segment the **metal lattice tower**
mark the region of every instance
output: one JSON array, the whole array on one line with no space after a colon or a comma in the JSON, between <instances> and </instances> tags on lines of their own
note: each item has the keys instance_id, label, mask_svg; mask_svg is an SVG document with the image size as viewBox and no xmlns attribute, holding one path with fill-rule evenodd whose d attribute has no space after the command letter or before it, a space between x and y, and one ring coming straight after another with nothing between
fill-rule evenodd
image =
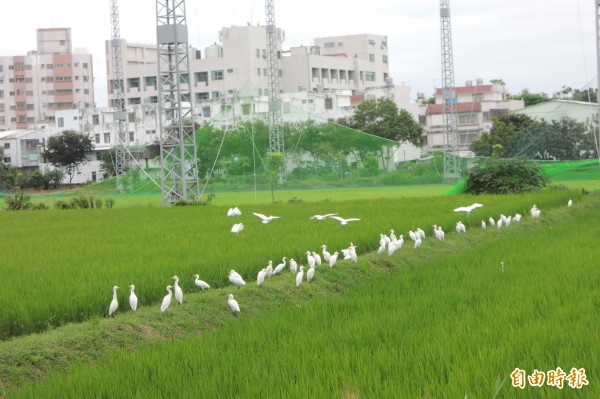
<instances>
[{"instance_id":1,"label":"metal lattice tower","mask_svg":"<svg viewBox=\"0 0 600 399\"><path fill-rule=\"evenodd\" d=\"M596 51L597 65L597 81L598 89L597 93L598 113L599 126L598 135L598 139L597 143L600 142L600 100L598 97L600 94L600 0L595 0L596 20L596 46L597 53ZM600 163L600 152L597 148L598 157Z\"/></svg>"},{"instance_id":2,"label":"metal lattice tower","mask_svg":"<svg viewBox=\"0 0 600 399\"><path fill-rule=\"evenodd\" d=\"M443 119L444 151L444 178L449 179L458 179L460 176L460 166L458 154L458 137L456 112L457 102L454 77L453 53L451 29L450 11L449 0L440 0L441 39L442 83Z\"/></svg>"},{"instance_id":3,"label":"metal lattice tower","mask_svg":"<svg viewBox=\"0 0 600 399\"><path fill-rule=\"evenodd\" d=\"M185 6L185 0L156 0L158 71L158 83L159 101L158 105L160 137L161 185L163 206L181 201L199 200L198 163L197 157L193 108L191 93L188 40Z\"/></svg>"},{"instance_id":4,"label":"metal lattice tower","mask_svg":"<svg viewBox=\"0 0 600 399\"><path fill-rule=\"evenodd\" d=\"M118 0L111 0L111 11L110 11L112 31L111 37L113 74L112 79L114 116L113 118L117 133L115 151L115 171L117 182L117 189L123 190L123 174L125 173L130 160L129 154L127 148L127 115L125 107L124 79L122 63L122 49L120 35Z\"/></svg>"},{"instance_id":5,"label":"metal lattice tower","mask_svg":"<svg viewBox=\"0 0 600 399\"><path fill-rule=\"evenodd\" d=\"M266 0L265 8L266 12L267 57L267 63L269 95L268 121L269 129L269 150L270 154L277 153L284 155L284 142L282 124L282 117L280 89L279 54L278 50L277 29L275 23L274 0Z\"/></svg>"}]
</instances>

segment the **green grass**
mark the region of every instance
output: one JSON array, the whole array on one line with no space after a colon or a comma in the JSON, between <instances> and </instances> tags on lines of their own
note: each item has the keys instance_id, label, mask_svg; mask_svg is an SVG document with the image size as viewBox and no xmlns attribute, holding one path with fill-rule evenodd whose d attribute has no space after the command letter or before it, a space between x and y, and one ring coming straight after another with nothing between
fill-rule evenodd
<instances>
[{"instance_id":1,"label":"green grass","mask_svg":"<svg viewBox=\"0 0 600 399\"><path fill-rule=\"evenodd\" d=\"M225 301L230 288L189 295L186 305L173 307L167 314L160 315L156 306L142 307L136 314L119 313L115 319L97 318L89 322L70 325L38 335L15 338L0 344L2 364L4 385L17 382L21 389L9 391L9 397L208 397L382 397L452 397L547 398L598 397L599 360L594 350L600 343L597 327L598 293L600 274L597 265L598 227L588 221L600 218L597 196L576 199L574 208L565 208L563 193L557 192L535 198L544 212L538 221L527 218L507 229L474 229L480 218L473 220L467 234L455 235L447 227L446 242L438 242L429 237L419 251L407 245L392 257L361 254L357 265L342 262L334 269L320 268L314 282L296 289L289 274L267 282L264 287L247 286L234 292L243 310L237 318L230 314ZM518 389L511 387L508 376L516 366L527 371L577 367L585 367L590 385L579 391L566 387L562 390L551 387ZM526 195L481 199L491 210L519 208L532 199ZM421 205L421 212L404 201L397 204L406 209L401 218L418 211L418 218L434 217L436 208L450 205L442 199ZM34 376L36 372L49 377L32 387L22 382ZM383 202L376 203L380 212L384 212ZM501 272L500 261L505 262L505 271Z\"/></svg>"}]
</instances>

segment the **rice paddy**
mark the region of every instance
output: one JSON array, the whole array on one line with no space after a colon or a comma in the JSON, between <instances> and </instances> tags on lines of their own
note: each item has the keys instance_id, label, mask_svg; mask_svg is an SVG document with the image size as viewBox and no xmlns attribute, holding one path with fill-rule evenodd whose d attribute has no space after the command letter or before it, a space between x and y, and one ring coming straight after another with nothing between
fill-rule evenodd
<instances>
[{"instance_id":1,"label":"rice paddy","mask_svg":"<svg viewBox=\"0 0 600 399\"><path fill-rule=\"evenodd\" d=\"M266 205L242 208L245 230L237 236L228 232L234 219L227 219L225 207L111 210L0 214L2 225L14 234L5 241L4 287L0 297L2 334L1 357L20 362L24 371L34 363L49 375L34 387L20 381L7 397L235 397L556 397L598 397L598 360L591 349L600 345L597 331L599 274L596 266L598 227L588 221L600 216L597 196L585 198L573 191L551 191L527 195L476 198L486 205L468 216L451 211L474 201L467 196ZM330 251L346 248L351 241L359 248L359 264L341 263L333 269L320 267L315 281L296 290L290 272L258 288L251 282L270 258L276 263L284 256L302 259L305 252L326 244ZM517 366L527 371L585 367L590 384L582 389L543 387L512 388L509 375ZM399 235L421 226L429 235L433 224L442 225L447 234L443 244L429 236L418 251L407 245L393 257L362 254L377 249L379 234L394 228ZM114 319L104 319L114 284L125 287L135 282L141 309L135 314L126 311L127 288L119 293L120 308ZM188 302L160 316L158 305L173 274L178 274ZM525 214L525 221L504 230L480 230L481 219L518 212ZM328 212L361 219L360 223L343 227L333 221L314 222L308 216ZM231 268L241 273L250 284L237 291L227 283L226 274ZM197 272L214 287L209 292L196 294L191 275ZM243 312L236 319L227 309L226 294L235 293ZM2 387L19 380L16 370L2 370ZM282 216L263 226L251 211ZM538 221L526 217L533 202L544 212ZM451 234L456 220L463 220L468 230L466 235ZM577 206L567 211L565 203L572 196ZM84 322L57 327L74 320Z\"/></svg>"}]
</instances>

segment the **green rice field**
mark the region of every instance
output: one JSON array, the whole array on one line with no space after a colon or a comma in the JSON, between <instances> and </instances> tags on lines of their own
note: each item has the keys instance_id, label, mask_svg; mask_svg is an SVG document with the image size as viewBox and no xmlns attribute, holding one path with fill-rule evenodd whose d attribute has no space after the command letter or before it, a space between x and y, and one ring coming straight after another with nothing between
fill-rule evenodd
<instances>
[{"instance_id":1,"label":"green rice field","mask_svg":"<svg viewBox=\"0 0 600 399\"><path fill-rule=\"evenodd\" d=\"M228 201L205 207L168 208L137 206L110 209L37 212L0 212L0 222L8 233L3 240L3 288L0 294L0 397L60 397L187 398L191 397L324 398L447 398L546 398L599 397L600 361L593 348L600 347L598 328L600 273L597 267L598 225L589 222L600 217L599 195L564 189L512 196L405 196L347 200L313 199L303 192L303 202L270 204L237 199L244 215L227 219ZM347 247L352 241L358 248L359 262L341 261L333 268L321 265L313 282L296 287L289 271L256 287L256 273L271 259L276 265L284 255L306 265L305 252L325 244L331 252ZM509 375L515 369L548 371L559 367L568 373L573 368L585 368L589 384L581 389L551 386L514 388ZM180 276L185 300L161 314L158 307L173 274ZM380 235L392 229L405 236L405 246L392 256L375 254ZM481 219L521 213L524 220L502 229L480 227ZM308 216L332 212L362 220L343 227L333 220L315 221ZM106 317L112 286L118 284L120 306L114 318ZM127 309L128 284L134 283L141 305L135 314ZM414 249L407 232L420 227L428 233L421 248ZM230 268L240 272L249 284L237 290L226 279ZM236 318L227 307L227 294L234 293L243 311ZM451 210L477 201L485 205L468 216ZM194 272L213 286L201 293L193 283ZM444 242L433 239L431 225L441 225L447 233ZM251 212L282 216L265 226ZM243 222L246 228L237 236L228 231L233 223ZM467 225L467 234L456 234L453 227L459 219ZM542 210L542 217L533 220L528 212L534 203ZM566 208L569 197L576 205Z\"/></svg>"}]
</instances>

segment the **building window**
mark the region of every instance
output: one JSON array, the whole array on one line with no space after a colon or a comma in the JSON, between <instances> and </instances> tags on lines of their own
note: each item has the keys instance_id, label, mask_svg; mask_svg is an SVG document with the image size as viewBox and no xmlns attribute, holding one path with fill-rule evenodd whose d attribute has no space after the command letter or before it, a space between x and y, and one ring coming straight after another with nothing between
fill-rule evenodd
<instances>
[{"instance_id":1,"label":"building window","mask_svg":"<svg viewBox=\"0 0 600 399\"><path fill-rule=\"evenodd\" d=\"M203 82L207 83L208 81L208 72L197 72L195 75L197 83L198 82Z\"/></svg>"},{"instance_id":2,"label":"building window","mask_svg":"<svg viewBox=\"0 0 600 399\"><path fill-rule=\"evenodd\" d=\"M328 42L324 43L324 48L334 48L335 46L335 42Z\"/></svg>"},{"instance_id":3,"label":"building window","mask_svg":"<svg viewBox=\"0 0 600 399\"><path fill-rule=\"evenodd\" d=\"M86 63L82 63L83 68L86 69L88 68L88 64Z\"/></svg>"},{"instance_id":4,"label":"building window","mask_svg":"<svg viewBox=\"0 0 600 399\"><path fill-rule=\"evenodd\" d=\"M365 72L364 77L365 75L365 81L375 82L375 73L373 72Z\"/></svg>"},{"instance_id":5,"label":"building window","mask_svg":"<svg viewBox=\"0 0 600 399\"><path fill-rule=\"evenodd\" d=\"M10 149L10 143L4 143L4 149Z\"/></svg>"},{"instance_id":6,"label":"building window","mask_svg":"<svg viewBox=\"0 0 600 399\"><path fill-rule=\"evenodd\" d=\"M98 143L96 144L100 143L100 134L95 134L95 143Z\"/></svg>"},{"instance_id":7,"label":"building window","mask_svg":"<svg viewBox=\"0 0 600 399\"><path fill-rule=\"evenodd\" d=\"M57 120L57 126L60 127L64 127L64 118L60 117L58 117Z\"/></svg>"},{"instance_id":8,"label":"building window","mask_svg":"<svg viewBox=\"0 0 600 399\"><path fill-rule=\"evenodd\" d=\"M260 49L256 49L256 58L260 58Z\"/></svg>"},{"instance_id":9,"label":"building window","mask_svg":"<svg viewBox=\"0 0 600 399\"><path fill-rule=\"evenodd\" d=\"M257 76L261 76L261 68L257 68Z\"/></svg>"},{"instance_id":10,"label":"building window","mask_svg":"<svg viewBox=\"0 0 600 399\"><path fill-rule=\"evenodd\" d=\"M99 115L93 115L93 124L95 125L99 125Z\"/></svg>"},{"instance_id":11,"label":"building window","mask_svg":"<svg viewBox=\"0 0 600 399\"><path fill-rule=\"evenodd\" d=\"M242 110L242 114L245 115L250 115L251 111L251 104L242 104L241 106Z\"/></svg>"},{"instance_id":12,"label":"building window","mask_svg":"<svg viewBox=\"0 0 600 399\"><path fill-rule=\"evenodd\" d=\"M266 52L265 48L264 50L263 48L261 52L262 54L262 58L266 58L267 57Z\"/></svg>"},{"instance_id":13,"label":"building window","mask_svg":"<svg viewBox=\"0 0 600 399\"><path fill-rule=\"evenodd\" d=\"M214 70L216 71L211 71L211 80L215 81L218 80L223 80L224 78L223 70Z\"/></svg>"},{"instance_id":14,"label":"building window","mask_svg":"<svg viewBox=\"0 0 600 399\"><path fill-rule=\"evenodd\" d=\"M474 93L473 96L473 102L482 102L483 100L483 93Z\"/></svg>"},{"instance_id":15,"label":"building window","mask_svg":"<svg viewBox=\"0 0 600 399\"><path fill-rule=\"evenodd\" d=\"M211 110L210 106L204 106L202 109L202 113L204 117L209 118L210 118L211 114Z\"/></svg>"},{"instance_id":16,"label":"building window","mask_svg":"<svg viewBox=\"0 0 600 399\"><path fill-rule=\"evenodd\" d=\"M383 56L382 54L382 62L386 64L388 63L388 56L384 54Z\"/></svg>"},{"instance_id":17,"label":"building window","mask_svg":"<svg viewBox=\"0 0 600 399\"><path fill-rule=\"evenodd\" d=\"M156 130L146 130L146 134L155 134L156 132Z\"/></svg>"},{"instance_id":18,"label":"building window","mask_svg":"<svg viewBox=\"0 0 600 399\"><path fill-rule=\"evenodd\" d=\"M127 78L128 88L131 89L135 89L135 88L139 89L140 87L140 79L138 78L129 78L128 80Z\"/></svg>"},{"instance_id":19,"label":"building window","mask_svg":"<svg viewBox=\"0 0 600 399\"><path fill-rule=\"evenodd\" d=\"M232 69L227 69L227 73L232 73L235 71Z\"/></svg>"},{"instance_id":20,"label":"building window","mask_svg":"<svg viewBox=\"0 0 600 399\"><path fill-rule=\"evenodd\" d=\"M129 140L130 142L134 142L135 140L134 133L135 132L131 131L127 133L129 133Z\"/></svg>"},{"instance_id":21,"label":"building window","mask_svg":"<svg viewBox=\"0 0 600 399\"><path fill-rule=\"evenodd\" d=\"M96 152L96 160L101 161L102 159L102 153L100 152Z\"/></svg>"},{"instance_id":22,"label":"building window","mask_svg":"<svg viewBox=\"0 0 600 399\"><path fill-rule=\"evenodd\" d=\"M145 84L146 88L151 87L152 87L156 88L157 82L156 76L146 76L145 79Z\"/></svg>"},{"instance_id":23,"label":"building window","mask_svg":"<svg viewBox=\"0 0 600 399\"><path fill-rule=\"evenodd\" d=\"M375 62L375 54L369 54L369 61L371 62Z\"/></svg>"},{"instance_id":24,"label":"building window","mask_svg":"<svg viewBox=\"0 0 600 399\"><path fill-rule=\"evenodd\" d=\"M133 113L128 113L128 122L135 122L135 114Z\"/></svg>"},{"instance_id":25,"label":"building window","mask_svg":"<svg viewBox=\"0 0 600 399\"><path fill-rule=\"evenodd\" d=\"M370 45L375 45L376 43L376 41L372 39L369 39L368 42Z\"/></svg>"},{"instance_id":26,"label":"building window","mask_svg":"<svg viewBox=\"0 0 600 399\"><path fill-rule=\"evenodd\" d=\"M211 95L213 99L220 98L221 96L219 91L213 91Z\"/></svg>"},{"instance_id":27,"label":"building window","mask_svg":"<svg viewBox=\"0 0 600 399\"><path fill-rule=\"evenodd\" d=\"M329 97L325 98L325 109L329 109L328 110L333 108L333 99Z\"/></svg>"},{"instance_id":28,"label":"building window","mask_svg":"<svg viewBox=\"0 0 600 399\"><path fill-rule=\"evenodd\" d=\"M110 143L110 133L104 133L104 143Z\"/></svg>"},{"instance_id":29,"label":"building window","mask_svg":"<svg viewBox=\"0 0 600 399\"><path fill-rule=\"evenodd\" d=\"M473 113L465 113L463 114L459 114L458 117L458 121L459 125L472 125L477 124L477 114Z\"/></svg>"},{"instance_id":30,"label":"building window","mask_svg":"<svg viewBox=\"0 0 600 399\"><path fill-rule=\"evenodd\" d=\"M158 103L158 96L150 96L149 99L149 103L156 104Z\"/></svg>"},{"instance_id":31,"label":"building window","mask_svg":"<svg viewBox=\"0 0 600 399\"><path fill-rule=\"evenodd\" d=\"M141 104L141 98L139 97L135 97L133 98L129 98L128 100L128 104L130 105L134 105Z\"/></svg>"},{"instance_id":32,"label":"building window","mask_svg":"<svg viewBox=\"0 0 600 399\"><path fill-rule=\"evenodd\" d=\"M9 163L11 163L11 157L4 157L4 162L8 164Z\"/></svg>"},{"instance_id":33,"label":"building window","mask_svg":"<svg viewBox=\"0 0 600 399\"><path fill-rule=\"evenodd\" d=\"M199 100L205 100L209 99L209 93L207 92L199 92L201 93L196 93L196 99Z\"/></svg>"}]
</instances>

